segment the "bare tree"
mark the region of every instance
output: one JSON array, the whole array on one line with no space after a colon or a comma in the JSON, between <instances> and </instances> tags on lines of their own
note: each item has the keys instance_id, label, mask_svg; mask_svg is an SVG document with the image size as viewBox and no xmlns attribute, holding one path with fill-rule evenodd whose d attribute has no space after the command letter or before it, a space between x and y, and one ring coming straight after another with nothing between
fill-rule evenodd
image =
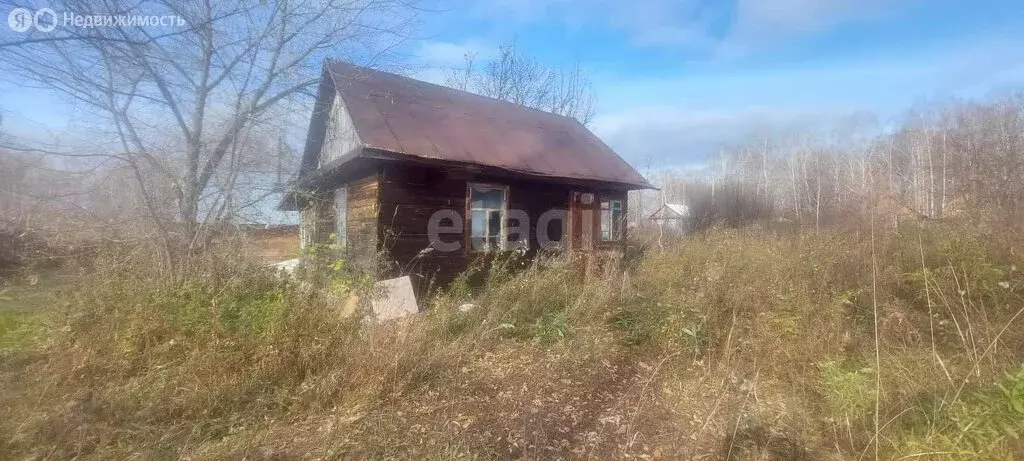
<instances>
[{"instance_id":1,"label":"bare tree","mask_svg":"<svg viewBox=\"0 0 1024 461\"><path fill-rule=\"evenodd\" d=\"M73 156L109 158L128 168L147 211L170 249L173 235L183 235L188 242L196 242L204 223L226 216L225 209L235 208L240 199L235 192L256 164L258 156L281 154L273 142L280 134L269 121L280 115L281 103L305 99L320 77L323 57L341 56L370 65L381 64L391 48L402 42L416 16L413 0L263 0L195 1L61 0L50 5L61 17L70 14L84 18L129 18L88 27L60 24L50 33L29 32L22 40L0 44L3 67L18 82L30 82L74 103L80 120L96 133L96 137L116 140L116 148L98 143L93 151L47 153ZM167 27L131 18L171 18Z\"/></svg>"},{"instance_id":2,"label":"bare tree","mask_svg":"<svg viewBox=\"0 0 1024 461\"><path fill-rule=\"evenodd\" d=\"M463 67L450 70L446 84L451 87L574 118L586 125L592 122L596 100L591 82L577 61L568 68L547 67L535 58L521 54L514 40L498 47L497 55L477 68L476 54L466 54Z\"/></svg>"}]
</instances>

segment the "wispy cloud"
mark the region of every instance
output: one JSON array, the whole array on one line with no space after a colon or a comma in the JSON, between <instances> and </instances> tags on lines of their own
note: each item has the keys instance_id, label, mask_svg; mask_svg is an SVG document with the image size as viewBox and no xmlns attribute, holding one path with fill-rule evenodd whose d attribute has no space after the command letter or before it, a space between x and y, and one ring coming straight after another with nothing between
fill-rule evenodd
<instances>
[{"instance_id":1,"label":"wispy cloud","mask_svg":"<svg viewBox=\"0 0 1024 461\"><path fill-rule=\"evenodd\" d=\"M697 72L690 69L671 75L648 77L602 75L599 81L600 109L592 127L596 133L634 164L674 164L698 161L728 145L744 142L756 134L833 129L852 115L874 112L882 125L897 118L920 98L974 96L1001 85L1024 83L1024 52L1010 45L1019 41L1006 36L993 36L973 42L929 50L842 60L820 61L799 66L780 65L756 69L730 68Z\"/></svg>"},{"instance_id":2,"label":"wispy cloud","mask_svg":"<svg viewBox=\"0 0 1024 461\"><path fill-rule=\"evenodd\" d=\"M428 63L439 66L458 66L464 63L464 58L468 53L480 57L487 57L494 53L495 46L479 41L469 41L457 43L442 41L422 41L417 47L415 54L418 58Z\"/></svg>"},{"instance_id":3,"label":"wispy cloud","mask_svg":"<svg viewBox=\"0 0 1024 461\"><path fill-rule=\"evenodd\" d=\"M684 164L704 164L709 156L724 147L744 142L757 135L818 129L825 129L851 115L847 112L824 108L797 108L751 107L728 110L706 109L690 109L674 106L639 106L597 117L592 128L596 134L634 165L650 165L655 168Z\"/></svg>"},{"instance_id":4,"label":"wispy cloud","mask_svg":"<svg viewBox=\"0 0 1024 461\"><path fill-rule=\"evenodd\" d=\"M889 1L885 0L738 0L734 19L729 34L732 40L742 39L753 40L766 38L783 37L818 32L843 23L877 18L884 14L891 14L912 2L908 0Z\"/></svg>"},{"instance_id":5,"label":"wispy cloud","mask_svg":"<svg viewBox=\"0 0 1024 461\"><path fill-rule=\"evenodd\" d=\"M713 13L718 12L700 0L640 0L627 2L619 0L491 0L479 2L476 8L478 14L504 20L525 23L548 21L561 21L569 28L606 29L623 31L629 34L634 43L640 45L672 45L707 46L713 42L708 35Z\"/></svg>"},{"instance_id":6,"label":"wispy cloud","mask_svg":"<svg viewBox=\"0 0 1024 461\"><path fill-rule=\"evenodd\" d=\"M459 64L465 52L485 53L489 44L508 39L511 34L538 34L530 38L544 58L555 61L592 41L610 45L611 50L590 49L590 62L585 61L600 102L593 130L633 164L677 165L699 163L725 145L740 143L758 132L825 129L863 111L875 112L882 126L895 119L919 99L940 96L975 96L1000 85L1024 84L1024 52L1015 46L1022 39L1014 24L996 21L999 9L965 18L964 27L945 33L950 23L932 24L934 20L957 22L966 9L949 1L907 0L729 0L482 0L465 7L473 32L452 35L453 39L419 44L419 55L436 66ZM862 44L845 39L867 35L878 38ZM572 41L571 45L542 41L545 36ZM443 81L438 71L421 76L432 81ZM978 29L975 24L992 24L988 29Z\"/></svg>"},{"instance_id":7,"label":"wispy cloud","mask_svg":"<svg viewBox=\"0 0 1024 461\"><path fill-rule=\"evenodd\" d=\"M417 78L434 83L444 84L446 80L453 70L462 68L465 64L465 57L470 54L478 59L486 59L496 52L497 47L481 40L457 42L437 41L421 41L413 51L414 60L413 65L415 70L411 73Z\"/></svg>"},{"instance_id":8,"label":"wispy cloud","mask_svg":"<svg viewBox=\"0 0 1024 461\"><path fill-rule=\"evenodd\" d=\"M479 2L476 9L478 14L524 23L557 20L563 21L568 27L589 28L609 28L629 34L634 44L648 46L686 46L697 49L738 51L750 49L764 43L797 36L818 33L844 23L868 20L895 13L920 0L738 0L730 2L704 0L492 0Z\"/></svg>"}]
</instances>

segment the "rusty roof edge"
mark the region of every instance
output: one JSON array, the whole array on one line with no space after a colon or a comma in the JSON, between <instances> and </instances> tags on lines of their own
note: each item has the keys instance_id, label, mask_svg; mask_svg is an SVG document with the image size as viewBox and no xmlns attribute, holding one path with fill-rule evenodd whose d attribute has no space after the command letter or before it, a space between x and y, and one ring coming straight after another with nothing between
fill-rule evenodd
<instances>
[{"instance_id":1,"label":"rusty roof edge","mask_svg":"<svg viewBox=\"0 0 1024 461\"><path fill-rule=\"evenodd\" d=\"M513 173L549 179L557 178L610 183L629 186L634 190L644 189L659 190L644 177L631 165L577 119L567 116L525 106L420 80L390 72L364 67L328 57L325 61L325 71L330 77L335 96L342 99L347 108L350 107L340 86L340 80L352 80L351 76L346 74L345 70L362 71L383 74L409 82L415 85L425 85L443 90L445 94L454 93L468 95L475 98L511 105L546 116L551 116L571 120L571 123L579 127L600 145L599 149L611 154L609 158L617 162L629 178L621 179L565 173L547 173L533 169L504 167L477 161L470 161L446 158L430 139L434 153L442 158L438 158L420 153L409 153L393 130L388 120L375 100L369 102L387 129L387 131L396 141L395 146L376 146L364 141L359 131L359 127L353 124L359 144L366 149L395 153L410 159L419 159L440 162L488 167Z\"/></svg>"},{"instance_id":2,"label":"rusty roof edge","mask_svg":"<svg viewBox=\"0 0 1024 461\"><path fill-rule=\"evenodd\" d=\"M573 120L579 123L579 121L573 117L544 110L488 96L465 90L461 90L435 83L422 80L392 72L369 67L365 67L339 59L331 58L324 59L329 63L337 63L346 66L360 68L370 71L385 74L405 80L408 80L417 85L429 85L447 91L465 94L487 100L517 106L520 108L544 114ZM333 68L330 73L333 74Z\"/></svg>"},{"instance_id":3,"label":"rusty roof edge","mask_svg":"<svg viewBox=\"0 0 1024 461\"><path fill-rule=\"evenodd\" d=\"M626 186L626 190L661 190L641 176L643 183L591 177L551 175L535 171L514 169L469 162L464 162L420 156L376 147L362 143L358 147L323 166L312 171L305 176L296 179L286 188L285 195L277 207L280 211L297 211L301 208L300 201L300 194L318 187L320 182L347 164L358 158L415 161L434 164L452 164L464 167L474 167L483 168L548 180L557 179L590 182L594 182L619 186ZM382 153L387 155L380 155L375 153Z\"/></svg>"},{"instance_id":4,"label":"rusty roof edge","mask_svg":"<svg viewBox=\"0 0 1024 461\"><path fill-rule=\"evenodd\" d=\"M314 102L314 107L307 130L307 134L303 148L303 156L299 171L296 180L303 175L316 170L317 166L313 164L314 157L318 165L320 153L316 151L316 147L317 141L316 137L319 131L319 124L323 122L322 115L324 101L328 93L325 83L329 83L322 77L329 76L333 73L329 70L327 63L325 63L321 72L321 81L318 83L316 100ZM336 97L338 92L332 75L329 81ZM318 141L322 144L322 138Z\"/></svg>"},{"instance_id":5,"label":"rusty roof edge","mask_svg":"<svg viewBox=\"0 0 1024 461\"><path fill-rule=\"evenodd\" d=\"M660 190L645 179L640 177L643 182L627 181L608 178L601 178L582 176L576 176L556 175L530 170L510 168L471 162L434 158L401 152L369 145L364 145L364 149L359 155L365 158L372 158L392 160L403 160L420 161L426 163L448 164L466 167L473 167L484 168L550 180L555 179L563 179L604 183L625 186L630 190ZM368 150L392 155L380 155L366 154Z\"/></svg>"},{"instance_id":6,"label":"rusty roof edge","mask_svg":"<svg viewBox=\"0 0 1024 461\"><path fill-rule=\"evenodd\" d=\"M628 168L639 178L646 184L648 189L656 190L660 190L659 188L655 187L627 161L623 158L602 139L594 133L581 122L577 119L569 117L572 120L585 130L593 135L593 138L600 142L603 147L613 154L620 162Z\"/></svg>"},{"instance_id":7,"label":"rusty roof edge","mask_svg":"<svg viewBox=\"0 0 1024 461\"><path fill-rule=\"evenodd\" d=\"M285 186L284 195L276 208L282 211L298 211L301 207L301 195L320 186L320 183L346 164L358 158L362 157L363 147L361 144L347 153L333 160L326 165L315 169L303 176L297 178Z\"/></svg>"}]
</instances>

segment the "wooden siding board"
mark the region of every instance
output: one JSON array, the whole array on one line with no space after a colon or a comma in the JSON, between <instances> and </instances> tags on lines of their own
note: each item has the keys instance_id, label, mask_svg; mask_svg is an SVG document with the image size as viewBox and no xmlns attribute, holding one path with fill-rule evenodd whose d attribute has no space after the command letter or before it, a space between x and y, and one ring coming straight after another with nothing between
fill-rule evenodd
<instances>
[{"instance_id":1,"label":"wooden siding board","mask_svg":"<svg viewBox=\"0 0 1024 461\"><path fill-rule=\"evenodd\" d=\"M529 254L539 250L538 223L541 214L551 209L567 210L570 186L455 170L450 171L421 165L389 164L383 170L380 185L380 235L382 248L387 254L392 267L407 268L407 272L419 272L423 279L433 278L438 282L447 283L482 255L468 252L467 183L493 184L508 187L507 208L523 210L529 218ZM461 215L466 228L461 236L449 235L441 237L445 242L460 241L463 249L452 253L432 252L420 256L421 251L430 246L427 228L431 216L441 209L452 209Z\"/></svg>"},{"instance_id":2,"label":"wooden siding board","mask_svg":"<svg viewBox=\"0 0 1024 461\"><path fill-rule=\"evenodd\" d=\"M336 234L335 207L332 197L338 188L345 187L347 192L346 205L346 245L337 256L344 259L352 266L376 274L377 238L379 203L379 176L375 169L363 177L338 184L334 188L318 191L301 213L300 220L304 235L308 240L302 244L308 249L310 245L329 245L335 243L331 238L331 234Z\"/></svg>"},{"instance_id":3,"label":"wooden siding board","mask_svg":"<svg viewBox=\"0 0 1024 461\"><path fill-rule=\"evenodd\" d=\"M347 218L347 234L346 257L355 267L375 274L377 269L380 180L379 174L375 170L373 173L344 185L348 189Z\"/></svg>"},{"instance_id":4,"label":"wooden siding board","mask_svg":"<svg viewBox=\"0 0 1024 461\"><path fill-rule=\"evenodd\" d=\"M539 218L546 211L556 209L566 211L572 220L575 209L569 201L574 192L589 192L595 195L593 228L594 250L613 250L621 247L621 242L600 242L599 201L609 199L622 200L624 215L628 212L625 191L508 177L463 170L450 170L419 164L384 162L375 169L366 169L363 177L350 180L342 185L348 188L347 244L346 257L353 266L373 270L374 275L386 277L408 274L420 274L415 278L419 287L428 281L447 283L473 263L487 255L468 252L468 232L465 228L461 234L441 236L444 242L458 241L463 245L461 250L448 253L434 251L420 254L431 245L427 231L431 216L440 209L451 209L458 213L467 227L468 183L494 184L508 187L507 208L523 210L529 219L529 256L539 250ZM333 214L318 208L316 232L318 239L328 244L326 236L333 232ZM567 222L564 227L568 232L563 238L563 248L570 248L568 237L579 239L580 222ZM377 258L382 255L386 258L382 261Z\"/></svg>"}]
</instances>

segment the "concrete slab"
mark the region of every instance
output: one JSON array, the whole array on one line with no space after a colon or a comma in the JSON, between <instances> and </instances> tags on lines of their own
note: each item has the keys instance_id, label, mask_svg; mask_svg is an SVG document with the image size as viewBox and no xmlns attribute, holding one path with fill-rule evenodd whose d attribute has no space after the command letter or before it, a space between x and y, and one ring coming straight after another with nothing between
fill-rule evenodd
<instances>
[{"instance_id":1,"label":"concrete slab","mask_svg":"<svg viewBox=\"0 0 1024 461\"><path fill-rule=\"evenodd\" d=\"M417 303L411 280L409 276L402 277L380 281L374 284L371 302L373 313L379 321L383 321L405 317L419 312Z\"/></svg>"},{"instance_id":2,"label":"concrete slab","mask_svg":"<svg viewBox=\"0 0 1024 461\"><path fill-rule=\"evenodd\" d=\"M283 273L287 275L292 275L297 267L300 263L300 259L297 258L293 259L286 260L271 264L269 266L274 268L278 273Z\"/></svg>"}]
</instances>

